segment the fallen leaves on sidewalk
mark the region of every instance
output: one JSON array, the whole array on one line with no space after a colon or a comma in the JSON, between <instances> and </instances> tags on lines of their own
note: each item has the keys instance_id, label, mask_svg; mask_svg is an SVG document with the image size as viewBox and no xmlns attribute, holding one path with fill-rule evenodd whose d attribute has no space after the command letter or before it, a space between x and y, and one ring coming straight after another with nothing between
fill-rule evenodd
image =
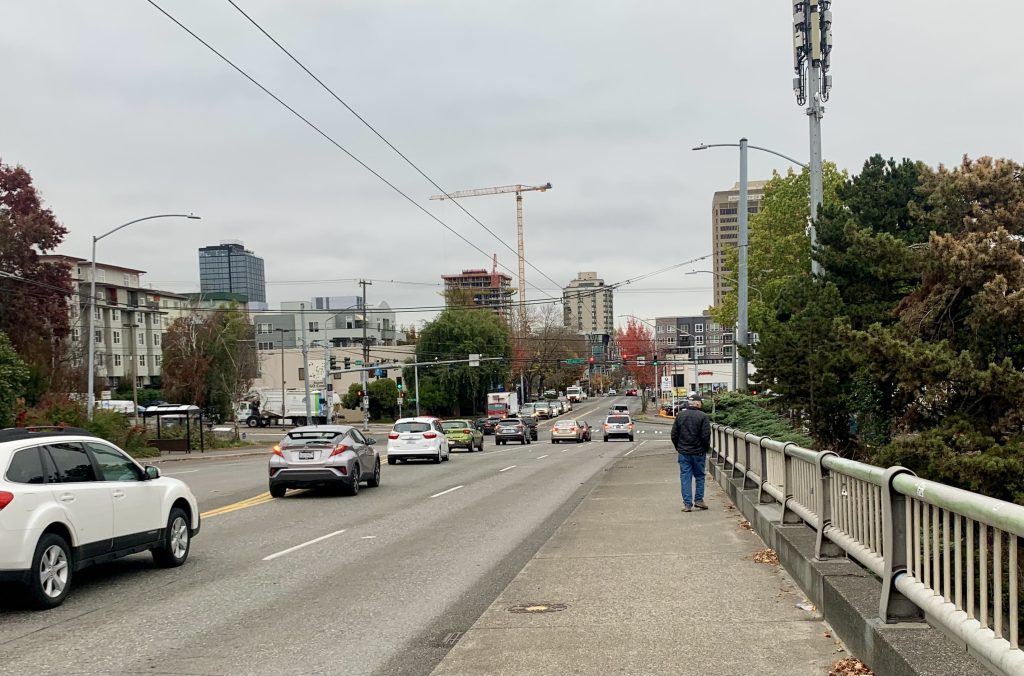
<instances>
[{"instance_id":1,"label":"fallen leaves on sidewalk","mask_svg":"<svg viewBox=\"0 0 1024 676\"><path fill-rule=\"evenodd\" d=\"M741 520L738 525L741 529L750 530L752 529L751 523L747 520Z\"/></svg>"},{"instance_id":2,"label":"fallen leaves on sidewalk","mask_svg":"<svg viewBox=\"0 0 1024 676\"><path fill-rule=\"evenodd\" d=\"M862 662L856 658L850 657L839 661L833 664L829 672L829 676L874 676L874 673Z\"/></svg>"},{"instance_id":3,"label":"fallen leaves on sidewalk","mask_svg":"<svg viewBox=\"0 0 1024 676\"><path fill-rule=\"evenodd\" d=\"M758 552L753 555L753 561L755 562L778 566L780 563L777 553L771 548L767 548Z\"/></svg>"}]
</instances>

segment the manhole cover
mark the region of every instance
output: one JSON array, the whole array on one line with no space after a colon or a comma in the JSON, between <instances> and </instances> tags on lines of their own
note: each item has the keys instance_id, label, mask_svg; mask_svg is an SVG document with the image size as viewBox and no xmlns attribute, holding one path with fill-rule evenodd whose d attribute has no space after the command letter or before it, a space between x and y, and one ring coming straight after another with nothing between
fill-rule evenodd
<instances>
[{"instance_id":1,"label":"manhole cover","mask_svg":"<svg viewBox=\"0 0 1024 676\"><path fill-rule=\"evenodd\" d=\"M560 603L528 603L524 604L518 604L510 607L508 610L513 613L545 613L558 612L567 609L567 605Z\"/></svg>"}]
</instances>

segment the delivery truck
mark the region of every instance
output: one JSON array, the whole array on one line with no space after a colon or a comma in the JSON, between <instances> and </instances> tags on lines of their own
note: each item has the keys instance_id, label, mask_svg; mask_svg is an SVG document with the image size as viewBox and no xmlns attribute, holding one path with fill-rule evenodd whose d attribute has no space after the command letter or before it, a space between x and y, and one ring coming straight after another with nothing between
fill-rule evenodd
<instances>
[{"instance_id":1,"label":"delivery truck","mask_svg":"<svg viewBox=\"0 0 1024 676\"><path fill-rule=\"evenodd\" d=\"M487 417L499 417L503 418L516 416L519 412L518 394L514 392L493 392L487 394L486 409L486 413Z\"/></svg>"}]
</instances>

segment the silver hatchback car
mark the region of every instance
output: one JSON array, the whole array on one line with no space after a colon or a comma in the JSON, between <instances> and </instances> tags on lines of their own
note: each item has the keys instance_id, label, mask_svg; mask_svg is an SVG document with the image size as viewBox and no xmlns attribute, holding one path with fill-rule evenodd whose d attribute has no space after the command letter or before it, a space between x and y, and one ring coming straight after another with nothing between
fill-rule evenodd
<instances>
[{"instance_id":1,"label":"silver hatchback car","mask_svg":"<svg viewBox=\"0 0 1024 676\"><path fill-rule=\"evenodd\" d=\"M363 481L370 487L380 486L381 465L378 451L374 447L376 439L364 437L358 429L345 425L301 426L292 430L274 447L269 463L269 491L272 497L283 497L288 488L304 488L322 486L339 488L348 495L356 495Z\"/></svg>"}]
</instances>

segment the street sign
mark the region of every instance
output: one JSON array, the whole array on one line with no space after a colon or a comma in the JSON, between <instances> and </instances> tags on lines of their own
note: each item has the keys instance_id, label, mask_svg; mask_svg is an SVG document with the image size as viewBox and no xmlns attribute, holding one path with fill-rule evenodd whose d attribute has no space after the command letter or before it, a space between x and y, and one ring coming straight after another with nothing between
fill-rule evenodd
<instances>
[{"instance_id":1,"label":"street sign","mask_svg":"<svg viewBox=\"0 0 1024 676\"><path fill-rule=\"evenodd\" d=\"M586 360L581 358L573 358L565 360L564 359L564 363L571 365L581 365L587 362Z\"/></svg>"},{"instance_id":2,"label":"street sign","mask_svg":"<svg viewBox=\"0 0 1024 676\"><path fill-rule=\"evenodd\" d=\"M699 371L698 374L700 376L713 376L715 372L711 371Z\"/></svg>"},{"instance_id":3,"label":"street sign","mask_svg":"<svg viewBox=\"0 0 1024 676\"><path fill-rule=\"evenodd\" d=\"M401 408L403 404L403 398L399 397L397 399L397 406Z\"/></svg>"},{"instance_id":4,"label":"street sign","mask_svg":"<svg viewBox=\"0 0 1024 676\"><path fill-rule=\"evenodd\" d=\"M660 388L663 393L672 393L672 376L661 376Z\"/></svg>"},{"instance_id":5,"label":"street sign","mask_svg":"<svg viewBox=\"0 0 1024 676\"><path fill-rule=\"evenodd\" d=\"M638 366L644 366L647 359L643 356L638 356L636 361Z\"/></svg>"},{"instance_id":6,"label":"street sign","mask_svg":"<svg viewBox=\"0 0 1024 676\"><path fill-rule=\"evenodd\" d=\"M480 367L480 354L469 354L469 366L474 367Z\"/></svg>"},{"instance_id":7,"label":"street sign","mask_svg":"<svg viewBox=\"0 0 1024 676\"><path fill-rule=\"evenodd\" d=\"M363 360L358 360L358 359L353 362L357 365L363 366L362 365L364 364Z\"/></svg>"},{"instance_id":8,"label":"street sign","mask_svg":"<svg viewBox=\"0 0 1024 676\"><path fill-rule=\"evenodd\" d=\"M369 409L369 397L363 397L362 403L362 407L365 409Z\"/></svg>"}]
</instances>

